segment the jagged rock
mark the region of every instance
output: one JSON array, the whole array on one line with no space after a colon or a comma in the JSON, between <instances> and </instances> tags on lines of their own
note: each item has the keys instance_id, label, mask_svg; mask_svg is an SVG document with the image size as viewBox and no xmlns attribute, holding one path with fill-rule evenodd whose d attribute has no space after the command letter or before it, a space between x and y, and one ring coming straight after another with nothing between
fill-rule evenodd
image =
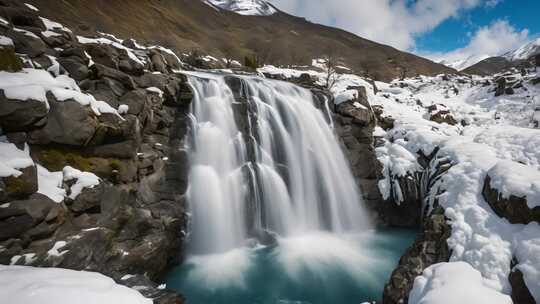
<instances>
[{"instance_id":1,"label":"jagged rock","mask_svg":"<svg viewBox=\"0 0 540 304\"><path fill-rule=\"evenodd\" d=\"M38 144L43 145L53 143L77 146L85 146L93 137L98 126L98 121L93 116L92 110L88 107L81 106L77 101L69 100L59 102L49 96L50 110L47 123L42 129L36 130L29 133L29 142L33 144Z\"/></svg>"},{"instance_id":2,"label":"jagged rock","mask_svg":"<svg viewBox=\"0 0 540 304\"><path fill-rule=\"evenodd\" d=\"M84 44L85 51L91 56L92 60L96 63L113 69L118 71L118 62L117 58L119 57L118 49L117 49L112 46L105 44Z\"/></svg>"},{"instance_id":3,"label":"jagged rock","mask_svg":"<svg viewBox=\"0 0 540 304\"><path fill-rule=\"evenodd\" d=\"M115 80L121 83L126 89L131 90L135 89L136 87L135 83L131 77L127 74L118 70L109 67L98 63L95 63L91 68L91 70L94 74L97 79L102 78L110 78Z\"/></svg>"},{"instance_id":4,"label":"jagged rock","mask_svg":"<svg viewBox=\"0 0 540 304\"><path fill-rule=\"evenodd\" d=\"M44 195L38 194L34 194L26 200L23 200L10 202L8 208L0 208L0 241L12 238L24 238L34 240L49 236L63 220L57 220L63 213L60 205L54 202Z\"/></svg>"},{"instance_id":5,"label":"jagged rock","mask_svg":"<svg viewBox=\"0 0 540 304\"><path fill-rule=\"evenodd\" d=\"M511 296L514 303L519 304L536 304L535 300L527 286L524 279L523 274L520 270L514 267L509 275L509 280L512 290Z\"/></svg>"},{"instance_id":6,"label":"jagged rock","mask_svg":"<svg viewBox=\"0 0 540 304\"><path fill-rule=\"evenodd\" d=\"M415 278L421 274L428 267L434 264L449 261L451 253L448 247L447 240L450 236L451 232L451 228L444 215L444 211L441 207L437 207L425 221L423 227L423 232L419 235L414 243L401 258L398 266L393 272L389 281L385 286L383 296L383 304L407 304L409 294L412 289Z\"/></svg>"},{"instance_id":7,"label":"jagged rock","mask_svg":"<svg viewBox=\"0 0 540 304\"><path fill-rule=\"evenodd\" d=\"M105 187L103 183L100 184L92 188L84 188L78 196L74 199L66 199L65 203L71 211L77 214L83 213L100 213L101 209L101 199L105 190Z\"/></svg>"},{"instance_id":8,"label":"jagged rock","mask_svg":"<svg viewBox=\"0 0 540 304\"><path fill-rule=\"evenodd\" d=\"M16 177L12 176L3 178L6 200L4 201L11 200L24 199L35 193L38 189L37 170L36 166L31 166L26 168L20 169L22 173L21 175Z\"/></svg>"},{"instance_id":9,"label":"jagged rock","mask_svg":"<svg viewBox=\"0 0 540 304\"><path fill-rule=\"evenodd\" d=\"M81 81L89 77L90 72L86 64L77 57L68 57L64 58L59 58L58 61L63 68L69 73L69 76L77 81Z\"/></svg>"},{"instance_id":10,"label":"jagged rock","mask_svg":"<svg viewBox=\"0 0 540 304\"><path fill-rule=\"evenodd\" d=\"M41 101L33 100L27 100L23 101L19 100L11 100L6 98L3 90L0 89L0 127L7 132L12 132L29 131L41 127L46 123L49 110L47 108L47 104Z\"/></svg>"},{"instance_id":11,"label":"jagged rock","mask_svg":"<svg viewBox=\"0 0 540 304\"><path fill-rule=\"evenodd\" d=\"M502 77L496 80L495 81L497 85L496 92L495 91L495 96L500 96L505 94L506 86L506 78L504 77Z\"/></svg>"},{"instance_id":12,"label":"jagged rock","mask_svg":"<svg viewBox=\"0 0 540 304\"><path fill-rule=\"evenodd\" d=\"M537 67L540 67L540 54L537 54L535 57L535 63Z\"/></svg>"},{"instance_id":13,"label":"jagged rock","mask_svg":"<svg viewBox=\"0 0 540 304\"><path fill-rule=\"evenodd\" d=\"M389 200L378 205L379 213L383 219L384 222L392 226L399 227L417 227L420 225L422 213L422 203L419 174L414 175L398 176L393 176L393 181L391 185L399 184L399 195L395 195L394 190L391 190L392 196Z\"/></svg>"},{"instance_id":14,"label":"jagged rock","mask_svg":"<svg viewBox=\"0 0 540 304\"><path fill-rule=\"evenodd\" d=\"M62 58L70 58L75 59L84 64L87 65L89 64L89 58L87 57L84 49L79 47L71 47L69 48L63 49L63 50L59 52L59 57Z\"/></svg>"},{"instance_id":15,"label":"jagged rock","mask_svg":"<svg viewBox=\"0 0 540 304\"><path fill-rule=\"evenodd\" d=\"M487 175L484 182L483 192L482 192L485 199L493 210L497 215L506 219L513 224L528 224L534 221L540 223L540 207L536 207L532 209L527 205L527 199L523 197L517 197L511 194L509 198L504 198L498 191L497 189L493 189L490 184L491 178Z\"/></svg>"},{"instance_id":16,"label":"jagged rock","mask_svg":"<svg viewBox=\"0 0 540 304\"><path fill-rule=\"evenodd\" d=\"M395 120L391 117L384 115L384 109L381 105L377 105L372 107L377 119L377 122L380 127L385 130L390 130L394 128L394 124Z\"/></svg>"}]
</instances>

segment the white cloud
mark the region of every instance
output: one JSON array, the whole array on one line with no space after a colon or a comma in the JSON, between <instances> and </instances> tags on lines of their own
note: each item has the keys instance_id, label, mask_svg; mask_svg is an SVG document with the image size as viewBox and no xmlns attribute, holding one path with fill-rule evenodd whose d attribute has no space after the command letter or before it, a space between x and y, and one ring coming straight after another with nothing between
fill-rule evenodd
<instances>
[{"instance_id":1,"label":"white cloud","mask_svg":"<svg viewBox=\"0 0 540 304\"><path fill-rule=\"evenodd\" d=\"M338 27L352 32L362 37L382 43L390 45L402 50L414 50L416 37L432 30L448 18L459 17L462 12L481 6L494 6L502 0L269 0L280 9L298 16L303 16L314 22Z\"/></svg>"},{"instance_id":2,"label":"white cloud","mask_svg":"<svg viewBox=\"0 0 540 304\"><path fill-rule=\"evenodd\" d=\"M425 56L437 61L445 60L447 62L454 62L459 63L456 68L464 68L482 60L488 57L500 55L508 51L515 49L524 44L530 39L529 33L528 29L518 30L506 20L498 20L489 25L479 28L471 37L470 41L465 47L446 53L438 53L424 54Z\"/></svg>"}]
</instances>

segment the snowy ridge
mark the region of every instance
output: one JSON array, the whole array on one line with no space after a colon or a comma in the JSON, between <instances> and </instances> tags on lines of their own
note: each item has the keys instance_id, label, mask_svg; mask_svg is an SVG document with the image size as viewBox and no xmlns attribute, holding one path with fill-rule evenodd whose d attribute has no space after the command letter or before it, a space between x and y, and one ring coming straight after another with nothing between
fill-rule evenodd
<instances>
[{"instance_id":1,"label":"snowy ridge","mask_svg":"<svg viewBox=\"0 0 540 304\"><path fill-rule=\"evenodd\" d=\"M470 56L465 59L455 60L454 61L450 60L443 60L439 62L439 63L455 69L459 71L461 71L482 61L492 56L485 54L481 54L479 55L474 55Z\"/></svg>"},{"instance_id":2,"label":"snowy ridge","mask_svg":"<svg viewBox=\"0 0 540 304\"><path fill-rule=\"evenodd\" d=\"M502 56L511 61L525 60L540 53L540 38L537 38L537 39L530 42L513 51L507 53Z\"/></svg>"},{"instance_id":3,"label":"snowy ridge","mask_svg":"<svg viewBox=\"0 0 540 304\"><path fill-rule=\"evenodd\" d=\"M205 3L214 7L234 12L241 15L252 16L269 16L274 14L278 11L275 7L266 1L262 0L204 0Z\"/></svg>"}]
</instances>

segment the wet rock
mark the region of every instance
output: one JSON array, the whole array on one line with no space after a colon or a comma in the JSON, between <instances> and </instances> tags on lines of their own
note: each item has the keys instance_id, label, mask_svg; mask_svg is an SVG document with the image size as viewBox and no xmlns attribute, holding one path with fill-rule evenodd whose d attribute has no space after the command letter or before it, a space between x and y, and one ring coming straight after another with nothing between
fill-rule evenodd
<instances>
[{"instance_id":1,"label":"wet rock","mask_svg":"<svg viewBox=\"0 0 540 304\"><path fill-rule=\"evenodd\" d=\"M422 231L414 243L401 258L398 266L393 272L389 281L385 286L383 294L383 303L388 304L400 304L407 303L409 294L412 289L415 278L421 274L428 267L435 264L449 261L451 254L447 244L447 239L450 237L451 229L444 215L444 210L439 207L434 209L433 213L428 217L424 223Z\"/></svg>"},{"instance_id":2,"label":"wet rock","mask_svg":"<svg viewBox=\"0 0 540 304\"><path fill-rule=\"evenodd\" d=\"M528 206L526 198L512 195L508 198L504 198L498 191L497 189L493 189L490 184L491 180L490 176L486 176L484 183L483 192L482 192L485 199L493 210L497 215L506 219L513 224L528 224L534 221L540 223L540 207L536 207L532 209Z\"/></svg>"}]
</instances>

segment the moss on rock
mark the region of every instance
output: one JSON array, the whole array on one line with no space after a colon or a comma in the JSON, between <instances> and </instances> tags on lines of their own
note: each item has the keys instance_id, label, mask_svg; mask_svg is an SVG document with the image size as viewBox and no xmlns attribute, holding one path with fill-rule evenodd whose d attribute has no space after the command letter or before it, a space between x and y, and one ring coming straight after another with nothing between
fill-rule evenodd
<instances>
[{"instance_id":1,"label":"moss on rock","mask_svg":"<svg viewBox=\"0 0 540 304\"><path fill-rule=\"evenodd\" d=\"M23 63L21 59L17 56L12 48L6 48L0 47L0 71L15 72L21 71L23 67Z\"/></svg>"}]
</instances>

